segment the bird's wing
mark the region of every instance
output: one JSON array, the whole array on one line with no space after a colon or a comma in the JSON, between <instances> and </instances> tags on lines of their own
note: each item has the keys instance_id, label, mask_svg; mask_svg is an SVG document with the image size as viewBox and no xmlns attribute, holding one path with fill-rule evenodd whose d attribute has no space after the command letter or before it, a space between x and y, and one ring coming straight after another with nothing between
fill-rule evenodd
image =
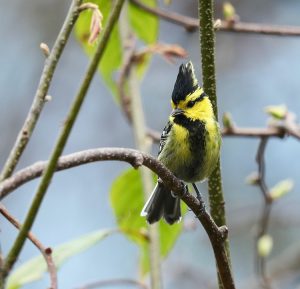
<instances>
[{"instance_id":1,"label":"bird's wing","mask_svg":"<svg viewBox=\"0 0 300 289\"><path fill-rule=\"evenodd\" d=\"M160 142L159 151L158 155L160 154L164 147L169 136L169 134L171 130L173 124L169 121L166 126L165 126L161 135Z\"/></svg>"}]
</instances>

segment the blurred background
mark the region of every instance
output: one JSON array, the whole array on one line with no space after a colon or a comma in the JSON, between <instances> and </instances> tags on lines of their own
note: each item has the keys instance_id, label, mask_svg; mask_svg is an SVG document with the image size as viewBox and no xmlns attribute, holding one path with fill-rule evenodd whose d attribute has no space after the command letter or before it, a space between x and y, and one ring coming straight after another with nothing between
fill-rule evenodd
<instances>
[{"instance_id":1,"label":"blurred background","mask_svg":"<svg viewBox=\"0 0 300 289\"><path fill-rule=\"evenodd\" d=\"M220 116L229 110L238 126L265 126L268 118L263 110L266 105L286 104L288 108L298 114L300 110L300 72L300 38L237 34L217 32L217 87ZM41 42L46 42L51 48L70 5L70 0L12 0L4 2L0 11L0 38L0 167L3 165L27 114L37 87L45 58L38 47ZM32 231L47 246L54 246L98 229L115 227L115 221L109 202L108 195L112 181L129 165L119 162L93 163L55 174ZM261 194L257 188L245 185L245 178L257 168L255 161L258 139L227 138L223 138L222 157L222 170L230 237L233 268L238 288L246 288L254 273L255 228L263 205ZM53 100L46 104L32 138L19 164L18 169L48 158L71 102L77 90L88 63L88 58L72 36L57 67L49 92ZM286 249L299 243L300 233L299 187L300 143L291 138L283 139L273 139L268 143L266 155L267 183L271 187L282 179L291 178L295 184L293 191L277 203L272 210L270 233L274 239L274 249L267 262L271 268ZM91 148L112 146L134 147L132 130L97 73L63 154ZM137 247L120 235L114 235L67 262L58 274L60 288L72 288L89 281L121 277L136 278L139 272ZM210 244L201 226L197 224L196 230L184 232L169 256L163 263L164 288L186 288L205 287L215 283L215 266ZM148 125L160 131L165 125L170 109L170 98L180 61L172 66L156 55L141 85L144 107ZM235 0L233 4L242 21L300 26L300 0L255 0L251 1ZM159 39L165 43L175 43L184 47L195 65L197 76L201 80L198 32L188 33L180 27L161 20ZM37 179L21 187L3 201L5 205L18 220L23 220L38 183ZM1 217L0 241L3 252L7 253L16 235L16 230ZM173 0L173 4L168 8L186 15L197 17L197 3L193 0L181 1ZM282 277L277 284L280 288L300 288L300 270ZM39 253L28 241L16 266ZM29 285L23 288L46 288L48 281L47 275L42 281ZM216 17L222 17L220 1L216 1ZM193 214L187 213L186 222L193 222ZM206 184L200 187L206 196ZM295 252L299 254L299 245Z\"/></svg>"}]
</instances>

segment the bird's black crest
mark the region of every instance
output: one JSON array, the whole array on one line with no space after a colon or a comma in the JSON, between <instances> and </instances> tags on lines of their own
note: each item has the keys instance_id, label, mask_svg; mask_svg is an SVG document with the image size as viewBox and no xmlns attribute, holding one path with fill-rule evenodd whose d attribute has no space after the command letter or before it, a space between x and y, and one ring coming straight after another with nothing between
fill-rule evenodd
<instances>
[{"instance_id":1,"label":"bird's black crest","mask_svg":"<svg viewBox=\"0 0 300 289\"><path fill-rule=\"evenodd\" d=\"M190 94L194 92L198 87L198 83L196 78L194 72L193 66L191 62L187 62L189 63L183 64L179 67L179 71L177 77L174 87L172 95L172 99L175 105L176 104L180 102L178 101L184 100L188 94Z\"/></svg>"}]
</instances>

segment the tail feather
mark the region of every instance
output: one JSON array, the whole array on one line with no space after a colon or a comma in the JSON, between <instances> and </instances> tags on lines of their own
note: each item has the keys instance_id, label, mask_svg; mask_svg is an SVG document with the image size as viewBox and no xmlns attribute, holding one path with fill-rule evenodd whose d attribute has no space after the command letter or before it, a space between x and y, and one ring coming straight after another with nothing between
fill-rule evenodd
<instances>
[{"instance_id":1,"label":"tail feather","mask_svg":"<svg viewBox=\"0 0 300 289\"><path fill-rule=\"evenodd\" d=\"M181 220L181 216L180 199L172 196L171 192L169 192L164 203L164 218L168 224L175 224L173 223L178 222Z\"/></svg>"},{"instance_id":2,"label":"tail feather","mask_svg":"<svg viewBox=\"0 0 300 289\"><path fill-rule=\"evenodd\" d=\"M172 196L171 191L164 186L162 182L159 181L155 187L150 197L146 203L141 213L141 216L145 216L149 224L159 221L163 216L167 223L172 224L176 222L180 221L181 217L180 204L180 199Z\"/></svg>"}]
</instances>

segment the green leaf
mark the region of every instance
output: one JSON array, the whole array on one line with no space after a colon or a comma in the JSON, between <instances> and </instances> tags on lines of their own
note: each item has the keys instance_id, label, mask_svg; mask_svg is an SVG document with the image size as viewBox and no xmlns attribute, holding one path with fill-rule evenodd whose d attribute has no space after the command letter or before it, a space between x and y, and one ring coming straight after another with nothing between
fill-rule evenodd
<instances>
[{"instance_id":1,"label":"green leaf","mask_svg":"<svg viewBox=\"0 0 300 289\"><path fill-rule=\"evenodd\" d=\"M114 96L116 101L119 102L116 79L115 75L122 65L123 53L122 43L118 25L116 25L113 30L102 58L99 69L105 83L111 91ZM137 34L138 38L147 44L155 43L158 37L158 18L138 8L129 2L128 9L128 21L132 29ZM91 11L85 11L80 14L75 26L75 34L77 39L81 44L84 50L87 54L89 56L93 55L96 46L88 44L88 41L90 33ZM97 4L103 16L103 26L104 28L109 14L112 7L112 1L102 0L95 0L89 1L87 0L83 2L91 2ZM144 61L138 63L137 68L138 76L142 77L150 61L150 57L145 57ZM148 0L144 3L152 7L156 6L156 0Z\"/></svg>"},{"instance_id":2,"label":"green leaf","mask_svg":"<svg viewBox=\"0 0 300 289\"><path fill-rule=\"evenodd\" d=\"M145 230L147 226L144 218L140 217L140 212L143 206L144 200L142 188L142 183L140 173L138 170L130 169L123 173L113 182L110 193L110 199L112 207L113 208L117 223L120 229L125 232L126 236L133 240L137 242L144 242L144 238L140 239L139 235L135 235L130 232L137 232Z\"/></svg>"},{"instance_id":3,"label":"green leaf","mask_svg":"<svg viewBox=\"0 0 300 289\"><path fill-rule=\"evenodd\" d=\"M228 21L233 19L236 13L235 10L234 6L229 2L225 2L223 5L223 11L224 19Z\"/></svg>"},{"instance_id":4,"label":"green leaf","mask_svg":"<svg viewBox=\"0 0 300 289\"><path fill-rule=\"evenodd\" d=\"M139 8L135 5L133 3L129 2L128 8L128 12L129 22L132 28L137 35L139 39L148 44L156 43L158 35L158 18L154 15L143 10ZM156 0L142 0L140 1L150 7L156 7Z\"/></svg>"},{"instance_id":5,"label":"green leaf","mask_svg":"<svg viewBox=\"0 0 300 289\"><path fill-rule=\"evenodd\" d=\"M120 68L122 61L123 54L118 26L116 25L113 30L102 58L99 68L99 70L103 78L105 83L112 91L113 95L117 96L117 86L115 80L115 75L116 71ZM80 15L76 23L75 28L75 33L76 37L81 44L85 52L90 56L95 52L96 45L92 45L88 44L88 40L90 32L90 25L92 12L88 11L83 11ZM94 3L98 5L100 10L103 15L103 27L104 27L108 18L109 12L111 11L112 1L98 0L94 0L92 1L83 1L86 2L90 2Z\"/></svg>"},{"instance_id":6,"label":"green leaf","mask_svg":"<svg viewBox=\"0 0 300 289\"><path fill-rule=\"evenodd\" d=\"M259 256L263 257L267 257L271 253L273 246L273 240L271 236L266 234L262 236L258 239L257 248Z\"/></svg>"},{"instance_id":7,"label":"green leaf","mask_svg":"<svg viewBox=\"0 0 300 289\"><path fill-rule=\"evenodd\" d=\"M130 240L132 240L139 245L141 260L141 270L143 275L149 271L149 259L147 238L145 238L145 232L147 228L147 224L145 218L141 217L140 213L144 204L144 200L141 176L140 172L138 170L130 169L122 173L113 183L110 194L111 204L119 227ZM160 220L159 226L160 242L161 256L166 257L174 245L182 230L182 222L171 226ZM184 214L187 210L186 206L182 206L182 213Z\"/></svg>"},{"instance_id":8,"label":"green leaf","mask_svg":"<svg viewBox=\"0 0 300 289\"><path fill-rule=\"evenodd\" d=\"M274 199L272 200L278 199L282 197L292 190L294 185L293 181L289 179L285 179L287 180L284 180L275 185L270 191L271 198Z\"/></svg>"},{"instance_id":9,"label":"green leaf","mask_svg":"<svg viewBox=\"0 0 300 289\"><path fill-rule=\"evenodd\" d=\"M279 105L267 106L265 109L266 113L273 117L273 118L277 120L281 120L285 119L286 116L288 111L286 105L282 104L284 105Z\"/></svg>"},{"instance_id":10,"label":"green leaf","mask_svg":"<svg viewBox=\"0 0 300 289\"><path fill-rule=\"evenodd\" d=\"M158 36L159 26L159 22L158 17L139 8L129 1L128 10L128 14L129 22L132 28L140 40L141 40L146 44L153 44L157 42ZM144 59L137 64L137 74L141 79L150 63L151 59L151 55L146 55ZM141 2L145 4L150 7L156 7L157 5L156 0L142 0Z\"/></svg>"},{"instance_id":11,"label":"green leaf","mask_svg":"<svg viewBox=\"0 0 300 289\"><path fill-rule=\"evenodd\" d=\"M167 5L171 5L172 4L172 0L164 0L164 4Z\"/></svg>"},{"instance_id":12,"label":"green leaf","mask_svg":"<svg viewBox=\"0 0 300 289\"><path fill-rule=\"evenodd\" d=\"M86 250L95 245L102 240L113 233L118 231L114 229L106 229L98 231L82 236L79 238L63 244L53 249L52 256L55 264L58 269L61 266L70 258ZM19 267L9 276L6 289L17 289L28 283L36 281L42 278L47 271L47 266L43 257L41 255L31 259L23 264Z\"/></svg>"},{"instance_id":13,"label":"green leaf","mask_svg":"<svg viewBox=\"0 0 300 289\"><path fill-rule=\"evenodd\" d=\"M234 125L234 124L231 114L229 112L225 112L223 115L223 118L222 119L224 128L229 130L232 129L233 129Z\"/></svg>"},{"instance_id":14,"label":"green leaf","mask_svg":"<svg viewBox=\"0 0 300 289\"><path fill-rule=\"evenodd\" d=\"M174 224L171 226L162 220L159 223L160 245L160 249L161 257L164 258L168 255L174 246L182 231L183 227L183 223L181 222ZM141 247L142 252L141 253L141 272L142 274L146 274L150 269L149 254L149 250L148 243L145 247L145 245ZM183 216L187 211L187 206L182 202L181 201L182 211Z\"/></svg>"}]
</instances>

